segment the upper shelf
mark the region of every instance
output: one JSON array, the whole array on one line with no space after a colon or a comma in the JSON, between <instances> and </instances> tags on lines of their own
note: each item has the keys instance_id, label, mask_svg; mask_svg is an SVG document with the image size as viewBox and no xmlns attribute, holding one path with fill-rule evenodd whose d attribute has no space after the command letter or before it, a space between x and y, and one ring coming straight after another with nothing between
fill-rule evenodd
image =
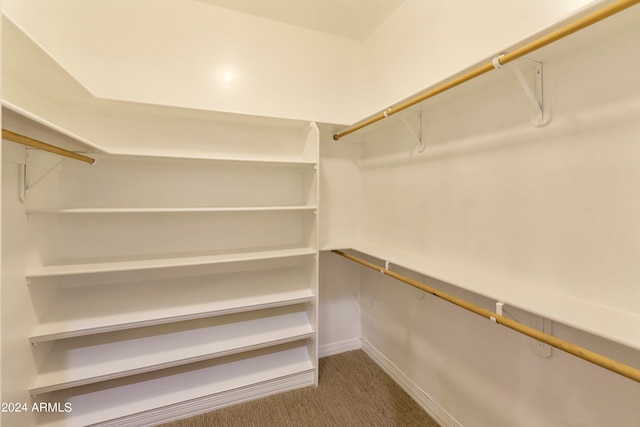
<instances>
[{"instance_id":1,"label":"upper shelf","mask_svg":"<svg viewBox=\"0 0 640 427\"><path fill-rule=\"evenodd\" d=\"M317 206L270 206L258 207L252 206L250 207L202 207L184 208L178 207L156 208L128 208L124 207L118 208L57 208L27 209L26 213L31 215L34 214L49 214L53 215L76 214L147 214L160 213L205 213L228 212L269 212L292 211L313 211L317 209Z\"/></svg>"},{"instance_id":2,"label":"upper shelf","mask_svg":"<svg viewBox=\"0 0 640 427\"><path fill-rule=\"evenodd\" d=\"M159 106L144 106L119 103L116 111L105 112L110 118L109 132L101 128L106 124L100 123L101 131L94 134L93 128L87 134L86 129L70 130L69 126L44 117L36 108L26 109L3 98L3 126L12 131L25 132L26 136L48 142L66 149L136 158L140 157L178 160L215 161L230 163L271 164L278 166L318 166L317 136L318 130L314 123L271 118L262 118L236 114L192 110ZM106 137L114 146L107 150L101 141Z\"/></svg>"},{"instance_id":3,"label":"upper shelf","mask_svg":"<svg viewBox=\"0 0 640 427\"><path fill-rule=\"evenodd\" d=\"M148 159L158 158L159 159L207 161L234 163L263 164L267 165L271 164L275 166L316 166L318 163L316 159L304 159L293 156L261 156L249 155L245 156L237 155L213 155L207 152L180 153L179 151L164 150L163 152L157 154L149 153L141 153L120 151L117 155L119 156L135 158L138 157Z\"/></svg>"}]
</instances>

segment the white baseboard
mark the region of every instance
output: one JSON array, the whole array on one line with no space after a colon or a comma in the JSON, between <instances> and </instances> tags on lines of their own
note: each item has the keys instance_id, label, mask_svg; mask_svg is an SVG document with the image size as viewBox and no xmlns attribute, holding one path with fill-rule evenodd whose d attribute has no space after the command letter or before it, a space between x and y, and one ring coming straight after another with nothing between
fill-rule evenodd
<instances>
[{"instance_id":1,"label":"white baseboard","mask_svg":"<svg viewBox=\"0 0 640 427\"><path fill-rule=\"evenodd\" d=\"M356 350L361 348L361 338L353 338L351 339L342 341L323 345L320 345L318 349L319 354L319 358L330 356L336 354L342 353L347 351Z\"/></svg>"},{"instance_id":2,"label":"white baseboard","mask_svg":"<svg viewBox=\"0 0 640 427\"><path fill-rule=\"evenodd\" d=\"M314 372L307 372L270 381L186 402L102 423L98 426L105 427L145 427L157 425L175 420L208 412L227 406L267 396L281 392L314 385ZM444 427L462 427L459 423L405 375L389 360L364 338L357 338L324 345L319 347L319 357L324 357L362 348L368 356L408 393L434 420Z\"/></svg>"},{"instance_id":3,"label":"white baseboard","mask_svg":"<svg viewBox=\"0 0 640 427\"><path fill-rule=\"evenodd\" d=\"M397 367L390 361L370 343L362 337L361 342L361 347L365 353L389 375L395 381L440 425L444 427L462 427L454 418L435 402L432 398L413 382Z\"/></svg>"},{"instance_id":4,"label":"white baseboard","mask_svg":"<svg viewBox=\"0 0 640 427\"><path fill-rule=\"evenodd\" d=\"M309 371L276 379L204 397L168 406L97 424L96 426L103 427L149 427L213 411L228 406L256 399L283 392L314 385L315 381L315 375L313 371Z\"/></svg>"}]
</instances>

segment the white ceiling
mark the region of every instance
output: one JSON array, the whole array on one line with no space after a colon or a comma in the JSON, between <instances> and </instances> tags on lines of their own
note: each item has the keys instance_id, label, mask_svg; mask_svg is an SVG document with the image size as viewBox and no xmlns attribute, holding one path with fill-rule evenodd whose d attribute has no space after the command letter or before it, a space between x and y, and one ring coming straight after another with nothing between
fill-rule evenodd
<instances>
[{"instance_id":1,"label":"white ceiling","mask_svg":"<svg viewBox=\"0 0 640 427\"><path fill-rule=\"evenodd\" d=\"M405 0L197 0L203 3L273 20L326 33L358 40L363 40L385 20Z\"/></svg>"}]
</instances>

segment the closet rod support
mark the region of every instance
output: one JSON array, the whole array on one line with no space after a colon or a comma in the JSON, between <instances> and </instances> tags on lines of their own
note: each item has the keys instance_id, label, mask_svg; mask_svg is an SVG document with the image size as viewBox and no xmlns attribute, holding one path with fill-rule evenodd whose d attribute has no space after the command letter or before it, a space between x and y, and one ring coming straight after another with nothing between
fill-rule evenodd
<instances>
[{"instance_id":1,"label":"closet rod support","mask_svg":"<svg viewBox=\"0 0 640 427\"><path fill-rule=\"evenodd\" d=\"M42 174L31 182L30 183L29 166L29 149L27 149L24 164L20 164L20 169L19 196L21 203L26 203L28 200L29 190L33 189L34 187L51 173L67 159L64 157L50 167Z\"/></svg>"},{"instance_id":2,"label":"closet rod support","mask_svg":"<svg viewBox=\"0 0 640 427\"><path fill-rule=\"evenodd\" d=\"M543 68L542 63L531 60L525 60L533 66L533 88L532 88L518 64L514 62L509 65L509 67L513 72L521 86L529 102L532 109L531 123L537 127L544 126L550 118L544 114L548 109L545 103L546 100L543 91Z\"/></svg>"},{"instance_id":3,"label":"closet rod support","mask_svg":"<svg viewBox=\"0 0 640 427\"><path fill-rule=\"evenodd\" d=\"M417 142L416 151L421 154L425 149L425 145L423 140L422 117L422 113L421 109L418 113L418 134L415 133L405 118L401 117L402 121L412 136Z\"/></svg>"},{"instance_id":4,"label":"closet rod support","mask_svg":"<svg viewBox=\"0 0 640 427\"><path fill-rule=\"evenodd\" d=\"M19 178L19 199L21 203L26 203L27 199L27 190L28 184L27 169L26 164L19 164L20 171Z\"/></svg>"}]
</instances>

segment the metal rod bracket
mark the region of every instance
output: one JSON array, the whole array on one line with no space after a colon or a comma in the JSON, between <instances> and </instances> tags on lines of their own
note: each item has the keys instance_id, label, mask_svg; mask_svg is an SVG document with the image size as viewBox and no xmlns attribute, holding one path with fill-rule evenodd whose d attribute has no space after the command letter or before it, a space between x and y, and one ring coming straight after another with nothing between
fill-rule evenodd
<instances>
[{"instance_id":1,"label":"metal rod bracket","mask_svg":"<svg viewBox=\"0 0 640 427\"><path fill-rule=\"evenodd\" d=\"M404 117L401 117L402 121L410 132L411 136L415 139L417 143L416 150L418 153L422 153L425 149L425 145L423 140L422 117L422 113L421 109L418 113L418 134L415 133L412 128Z\"/></svg>"},{"instance_id":2,"label":"metal rod bracket","mask_svg":"<svg viewBox=\"0 0 640 427\"><path fill-rule=\"evenodd\" d=\"M548 358L552 356L552 347L548 344L544 342L537 340L534 338L530 338L530 346L533 353L540 357L544 358ZM552 334L552 321L535 314L531 314L531 323L533 328L547 334Z\"/></svg>"},{"instance_id":3,"label":"metal rod bracket","mask_svg":"<svg viewBox=\"0 0 640 427\"><path fill-rule=\"evenodd\" d=\"M544 96L543 89L543 67L542 63L533 60L523 59L532 69L532 78L527 79L518 63L511 63L508 68L512 70L523 90L530 104L532 112L531 117L531 122L535 127L540 127L546 124L549 120L547 100Z\"/></svg>"},{"instance_id":4,"label":"metal rod bracket","mask_svg":"<svg viewBox=\"0 0 640 427\"><path fill-rule=\"evenodd\" d=\"M29 198L29 190L33 189L33 188L63 163L66 159L64 157L51 166L43 173L36 178L32 180L29 173L29 161L30 157L29 155L30 149L26 149L25 163L20 165L20 172L19 195L21 203L26 203Z\"/></svg>"}]
</instances>

